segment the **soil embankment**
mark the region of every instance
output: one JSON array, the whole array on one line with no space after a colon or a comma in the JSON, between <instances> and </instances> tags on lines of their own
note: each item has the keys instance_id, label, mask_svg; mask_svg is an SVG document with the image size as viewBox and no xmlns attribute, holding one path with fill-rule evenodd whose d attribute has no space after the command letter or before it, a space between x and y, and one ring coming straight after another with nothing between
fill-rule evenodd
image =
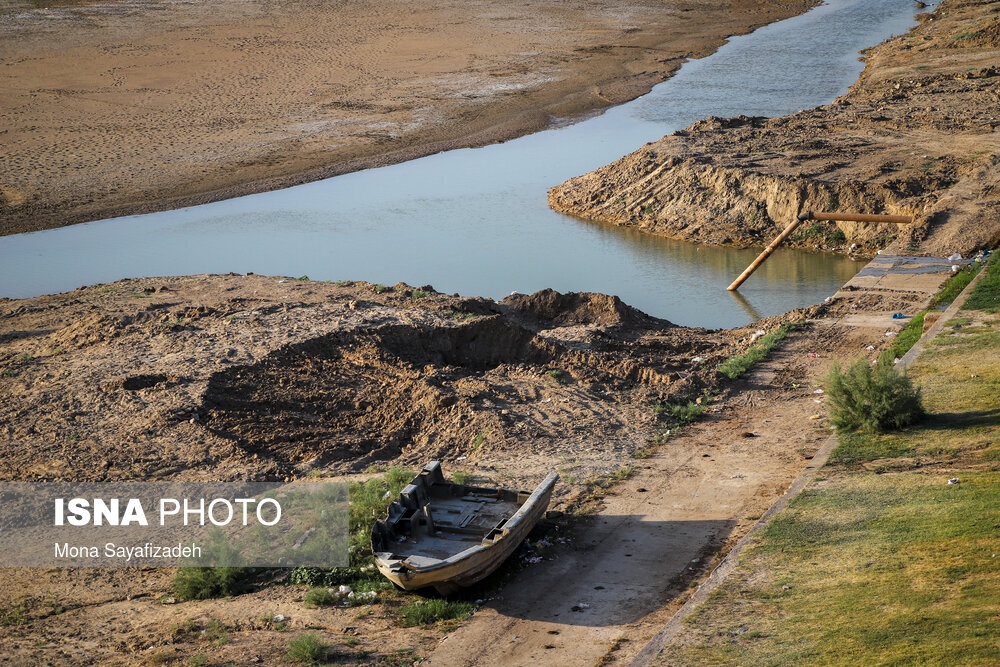
<instances>
[{"instance_id":1,"label":"soil embankment","mask_svg":"<svg viewBox=\"0 0 1000 667\"><path fill-rule=\"evenodd\" d=\"M1000 163L997 159L1000 119L1000 28L993 3L947 0L935 11L920 15L920 25L910 32L863 52L868 65L848 93L831 104L773 119L743 117L705 119L590 173L571 179L551 190L549 200L554 209L583 218L636 228L650 233L701 242L747 246L767 243L804 209L915 215L916 225L902 231L900 248L919 255L946 256L991 247L1000 241ZM895 226L852 223L804 224L787 243L800 247L846 251L873 254L901 233Z\"/></svg>"},{"instance_id":2,"label":"soil embankment","mask_svg":"<svg viewBox=\"0 0 1000 667\"><path fill-rule=\"evenodd\" d=\"M46 9L18 0L0 9L0 235L35 230L117 215L176 207L275 188L463 146L483 145L523 135L564 119L632 99L672 74L687 57L707 55L731 35L805 11L814 0L664 0L503 2L364 2L175 3L146 0L53 3Z\"/></svg>"}]
</instances>

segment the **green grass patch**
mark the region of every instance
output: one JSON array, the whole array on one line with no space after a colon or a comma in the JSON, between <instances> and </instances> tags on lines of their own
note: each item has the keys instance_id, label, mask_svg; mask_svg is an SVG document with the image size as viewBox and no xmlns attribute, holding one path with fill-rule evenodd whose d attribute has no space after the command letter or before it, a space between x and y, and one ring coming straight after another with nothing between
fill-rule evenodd
<instances>
[{"instance_id":1,"label":"green grass patch","mask_svg":"<svg viewBox=\"0 0 1000 667\"><path fill-rule=\"evenodd\" d=\"M964 310L978 310L993 313L1000 312L1000 258L1000 253L994 253L987 264L986 270L987 274L978 284L961 308Z\"/></svg>"},{"instance_id":2,"label":"green grass patch","mask_svg":"<svg viewBox=\"0 0 1000 667\"><path fill-rule=\"evenodd\" d=\"M894 340L893 345L881 352L878 359L879 365L893 365L895 360L904 356L922 336L925 316L925 312L922 312L912 318L898 333Z\"/></svg>"},{"instance_id":3,"label":"green grass patch","mask_svg":"<svg viewBox=\"0 0 1000 667\"><path fill-rule=\"evenodd\" d=\"M1000 444L1000 335L991 331L943 335L929 342L909 372L921 386L927 415L908 429L891 433L844 432L831 463L852 463L888 459L874 471L857 466L825 469L788 507L773 518L739 560L733 573L687 621L669 653L670 665L812 665L841 664L886 665L995 665L1000 633L996 601L1000 599L1000 552L996 537L1000 528Z\"/></svg>"},{"instance_id":4,"label":"green grass patch","mask_svg":"<svg viewBox=\"0 0 1000 667\"><path fill-rule=\"evenodd\" d=\"M965 473L960 485L946 485L946 476L911 473L887 476L856 472L803 493L769 523L754 546L742 557L735 573L687 622L681 648L671 647L672 664L760 665L839 664L892 665L921 664L979 665L995 664L1000 625L997 621L995 600L1000 599L1000 557L995 557L997 518L1000 514L1000 473Z\"/></svg>"},{"instance_id":5,"label":"green grass patch","mask_svg":"<svg viewBox=\"0 0 1000 667\"><path fill-rule=\"evenodd\" d=\"M789 322L782 325L770 333L763 336L743 354L732 357L723 362L717 369L731 379L739 378L751 369L755 365L766 358L771 351L792 331L801 325L801 323Z\"/></svg>"},{"instance_id":6,"label":"green grass patch","mask_svg":"<svg viewBox=\"0 0 1000 667\"><path fill-rule=\"evenodd\" d=\"M399 609L402 615L402 626L407 627L422 625L429 625L441 621L455 619L461 620L470 617L474 611L473 604L466 602L450 601L442 599L429 599L431 600L418 601L405 605Z\"/></svg>"},{"instance_id":7,"label":"green grass patch","mask_svg":"<svg viewBox=\"0 0 1000 667\"><path fill-rule=\"evenodd\" d=\"M968 285L972 281L982 268L982 263L976 263L967 266L948 279L942 289L934 296L929 304L929 308L935 308L944 304L951 304L955 299Z\"/></svg>"},{"instance_id":8,"label":"green grass patch","mask_svg":"<svg viewBox=\"0 0 1000 667\"><path fill-rule=\"evenodd\" d=\"M465 471L457 470L452 475L452 479L453 483L463 485L468 485L472 480L472 475Z\"/></svg>"},{"instance_id":9,"label":"green grass patch","mask_svg":"<svg viewBox=\"0 0 1000 667\"><path fill-rule=\"evenodd\" d=\"M838 435L838 445L827 460L829 464L849 465L862 463L879 459L907 456L914 453L914 447L904 439L880 437L874 433L847 432Z\"/></svg>"},{"instance_id":10,"label":"green grass patch","mask_svg":"<svg viewBox=\"0 0 1000 667\"><path fill-rule=\"evenodd\" d=\"M320 640L316 633L312 632L306 632L298 635L289 642L289 649L287 653L288 660L296 663L308 665L316 665L326 660L329 648Z\"/></svg>"}]
</instances>

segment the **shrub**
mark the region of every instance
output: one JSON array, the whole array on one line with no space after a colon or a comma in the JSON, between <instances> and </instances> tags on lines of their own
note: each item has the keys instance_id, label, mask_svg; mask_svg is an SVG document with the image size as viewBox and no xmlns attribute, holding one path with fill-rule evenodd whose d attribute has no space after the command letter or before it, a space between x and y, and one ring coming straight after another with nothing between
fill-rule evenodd
<instances>
[{"instance_id":1,"label":"shrub","mask_svg":"<svg viewBox=\"0 0 1000 667\"><path fill-rule=\"evenodd\" d=\"M919 388L914 386L908 376L899 372L894 366L879 364L873 369L865 359L859 359L845 371L836 363L826 378L825 388L829 398L831 423L840 431L884 431L902 428L916 421L924 415Z\"/></svg>"},{"instance_id":2,"label":"shrub","mask_svg":"<svg viewBox=\"0 0 1000 667\"><path fill-rule=\"evenodd\" d=\"M294 662L303 663L309 665L317 664L326 658L327 652L327 648L320 640L314 632L300 634L289 642L289 650L287 654L288 659Z\"/></svg>"},{"instance_id":3,"label":"shrub","mask_svg":"<svg viewBox=\"0 0 1000 667\"><path fill-rule=\"evenodd\" d=\"M243 592L247 585L248 569L239 567L183 567L178 569L173 582L173 589L176 596L183 600L207 599L230 596Z\"/></svg>"},{"instance_id":4,"label":"shrub","mask_svg":"<svg viewBox=\"0 0 1000 667\"><path fill-rule=\"evenodd\" d=\"M473 606L466 602L454 602L441 599L432 599L421 602L415 602L400 608L402 614L404 627L410 627L418 625L427 625L443 620L468 618L473 612Z\"/></svg>"}]
</instances>

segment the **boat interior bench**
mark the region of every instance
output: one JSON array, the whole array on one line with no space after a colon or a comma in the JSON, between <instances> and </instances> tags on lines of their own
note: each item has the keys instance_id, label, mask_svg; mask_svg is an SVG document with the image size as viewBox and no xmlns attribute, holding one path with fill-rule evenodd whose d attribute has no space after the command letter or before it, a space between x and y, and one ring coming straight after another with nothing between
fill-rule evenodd
<instances>
[{"instance_id":1,"label":"boat interior bench","mask_svg":"<svg viewBox=\"0 0 1000 667\"><path fill-rule=\"evenodd\" d=\"M390 514L386 523L398 543L406 543L409 556L406 560L415 566L428 565L454 554L459 550L490 542L517 510L523 500L524 493L447 483L443 478L439 466L427 466L414 481L401 491L399 505L390 506Z\"/></svg>"}]
</instances>

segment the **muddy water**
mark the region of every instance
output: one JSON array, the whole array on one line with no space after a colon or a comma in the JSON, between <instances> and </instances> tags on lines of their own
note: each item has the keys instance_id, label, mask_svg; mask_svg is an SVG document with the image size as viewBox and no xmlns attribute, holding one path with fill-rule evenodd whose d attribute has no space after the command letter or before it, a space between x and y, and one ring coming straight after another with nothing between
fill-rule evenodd
<instances>
[{"instance_id":1,"label":"muddy water","mask_svg":"<svg viewBox=\"0 0 1000 667\"><path fill-rule=\"evenodd\" d=\"M734 39L710 57L688 63L671 79L641 98L584 121L485 148L456 150L398 165L355 173L288 189L162 213L105 220L60 229L0 238L0 296L25 297L133 276L236 272L309 276L318 280L361 279L383 283L431 284L440 291L497 297L544 288L611 293L647 312L681 324L714 327L732 326L823 300L861 267L847 258L787 250L776 253L741 289L742 298L726 292L725 287L754 257L755 251L691 245L580 221L552 212L546 205L546 188L613 160L650 141L709 115L781 115L829 101L845 91L861 71L857 50L909 29L916 9L913 0L834 0L812 11Z\"/></svg>"}]
</instances>

